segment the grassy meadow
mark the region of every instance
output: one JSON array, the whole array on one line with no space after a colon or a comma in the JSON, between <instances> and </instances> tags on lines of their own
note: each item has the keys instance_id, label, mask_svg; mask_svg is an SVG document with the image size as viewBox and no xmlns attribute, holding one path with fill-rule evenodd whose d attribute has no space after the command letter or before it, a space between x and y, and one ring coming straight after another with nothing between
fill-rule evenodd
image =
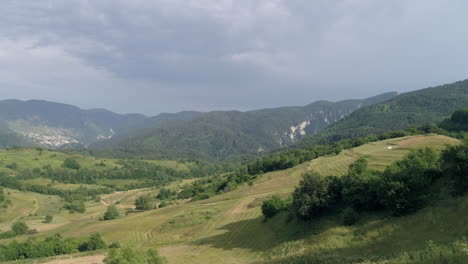
<instances>
[{"instance_id":1,"label":"grassy meadow","mask_svg":"<svg viewBox=\"0 0 468 264\"><path fill-rule=\"evenodd\" d=\"M66 237L83 237L99 231L108 243L118 241L125 246L149 248L156 247L172 263L228 263L367 263L403 263L407 260L423 258L419 255L431 248L430 255L438 250L453 250L455 241L460 249L468 251L468 243L462 239L468 236L468 197L453 198L442 198L433 205L407 217L396 218L385 215L367 214L353 227L342 226L340 217L335 215L325 216L307 223L291 218L285 213L265 222L260 209L262 201L276 194L285 197L289 196L299 182L303 173L312 170L324 175L344 175L349 165L362 156L368 157L370 168L381 170L395 161L400 159L412 149L427 147L441 149L447 144L458 144L457 140L445 136L433 135L398 138L371 143L352 149L343 151L338 155L319 158L287 170L267 173L256 179L252 186L244 185L236 190L201 201L193 202L178 200L175 204L159 209L125 215L139 196L146 194L157 195L158 189L140 189L101 196L101 202L88 202L86 214L72 214L60 209L60 198L9 190L14 206L8 209L5 217L3 211L0 226L4 231L14 220L21 219L40 232L33 237L43 237L59 233ZM109 204L116 204L122 215L120 219L109 221L99 221ZM191 181L187 180L171 184L168 188L175 190ZM46 214L54 214L54 221L49 224L41 223ZM27 162L34 164L35 150L29 150ZM67 259L65 263L83 263L83 256L75 259ZM59 263L55 260L30 260L24 263L46 262ZM8 163L8 159L1 151L0 158ZM102 253L99 254L95 260L98 264L102 259ZM87 160L91 167L98 160ZM24 240L29 236L22 236L15 239ZM385 261L374 256L386 257ZM174 167L178 164L166 162ZM42 155L48 156L45 151Z\"/></svg>"}]
</instances>

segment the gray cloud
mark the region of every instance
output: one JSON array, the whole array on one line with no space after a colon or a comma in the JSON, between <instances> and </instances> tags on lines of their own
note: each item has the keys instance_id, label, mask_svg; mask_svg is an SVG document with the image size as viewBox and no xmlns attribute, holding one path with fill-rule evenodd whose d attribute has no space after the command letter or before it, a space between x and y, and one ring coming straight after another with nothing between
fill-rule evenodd
<instances>
[{"instance_id":1,"label":"gray cloud","mask_svg":"<svg viewBox=\"0 0 468 264\"><path fill-rule=\"evenodd\" d=\"M50 99L86 107L106 107L119 112L144 112L150 114L167 111L225 109L249 109L285 105L298 105L321 99L333 100L368 96L394 90L405 91L467 78L468 60L468 19L465 14L468 3L462 0L445 1L427 0L404 1L340 0L335 1L275 0L104 0L96 1L74 0L25 1L5 0L0 11L0 88L3 97Z\"/></svg>"}]
</instances>

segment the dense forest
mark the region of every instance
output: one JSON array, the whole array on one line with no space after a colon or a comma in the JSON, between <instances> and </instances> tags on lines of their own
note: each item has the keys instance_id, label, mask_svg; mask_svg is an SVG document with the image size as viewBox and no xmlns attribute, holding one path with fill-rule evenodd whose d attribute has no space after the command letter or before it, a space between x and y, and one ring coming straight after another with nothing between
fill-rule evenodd
<instances>
[{"instance_id":1,"label":"dense forest","mask_svg":"<svg viewBox=\"0 0 468 264\"><path fill-rule=\"evenodd\" d=\"M468 80L464 80L456 83L439 86L401 94L387 101L359 109L316 135L308 136L295 145L299 148L316 144L332 142L347 139L365 136L372 134L379 134L396 130L404 130L410 127L422 125L426 123L431 123L435 124L440 122L445 118L449 116L456 110L464 108L468 105Z\"/></svg>"}]
</instances>

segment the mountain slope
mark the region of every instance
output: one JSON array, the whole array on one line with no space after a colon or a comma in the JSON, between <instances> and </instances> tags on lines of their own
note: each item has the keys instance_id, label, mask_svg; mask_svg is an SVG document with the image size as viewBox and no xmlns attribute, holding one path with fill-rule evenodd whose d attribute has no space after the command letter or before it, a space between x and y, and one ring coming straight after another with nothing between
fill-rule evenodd
<instances>
[{"instance_id":1,"label":"mountain slope","mask_svg":"<svg viewBox=\"0 0 468 264\"><path fill-rule=\"evenodd\" d=\"M186 118L162 122L160 116L153 118L152 124L147 122L144 128L134 128L134 134L128 133L123 136L118 136L107 141L92 145L92 149L108 155L121 156L135 155L150 156L154 158L198 158L214 160L224 160L247 154L253 154L281 147L290 145L307 135L317 133L333 123L341 119L361 107L384 101L393 97L396 93L389 93L362 100L348 100L337 102L320 101L301 107L285 107L244 112L234 111L215 111L207 113L190 112Z\"/></svg>"},{"instance_id":2,"label":"mountain slope","mask_svg":"<svg viewBox=\"0 0 468 264\"><path fill-rule=\"evenodd\" d=\"M38 145L49 147L62 147L72 144L88 145L97 141L107 139L127 127L142 123L146 117L142 115L133 114L131 115L122 115L101 109L83 110L79 108L69 105L36 100L25 101L15 100L0 101L0 147L9 147L15 145L25 146Z\"/></svg>"},{"instance_id":3,"label":"mountain slope","mask_svg":"<svg viewBox=\"0 0 468 264\"><path fill-rule=\"evenodd\" d=\"M319 143L326 143L348 138L364 136L371 134L379 134L396 130L403 129L428 123L437 123L449 116L455 111L468 106L468 79L450 84L429 88L401 94L387 101L362 108L354 112L350 115L329 127L317 135L313 135L305 138L296 144L298 147L307 146Z\"/></svg>"}]
</instances>

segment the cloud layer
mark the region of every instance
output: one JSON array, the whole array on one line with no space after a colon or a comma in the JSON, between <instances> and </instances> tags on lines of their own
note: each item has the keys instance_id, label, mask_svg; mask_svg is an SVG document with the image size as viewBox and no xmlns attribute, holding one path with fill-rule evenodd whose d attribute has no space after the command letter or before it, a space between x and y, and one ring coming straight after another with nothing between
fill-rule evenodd
<instances>
[{"instance_id":1,"label":"cloud layer","mask_svg":"<svg viewBox=\"0 0 468 264\"><path fill-rule=\"evenodd\" d=\"M223 109L250 109L283 105L298 105L321 99L334 100L369 96L388 91L406 91L468 78L468 18L465 13L468 8L468 2L461 0L446 1L428 0L405 1L341 0L334 1L324 0L105 0L96 1L78 0L21 1L4 0L0 12L0 90L3 98L36 98L60 101L86 107L105 107L120 112L143 112L149 114L193 109L200 110Z\"/></svg>"}]
</instances>

